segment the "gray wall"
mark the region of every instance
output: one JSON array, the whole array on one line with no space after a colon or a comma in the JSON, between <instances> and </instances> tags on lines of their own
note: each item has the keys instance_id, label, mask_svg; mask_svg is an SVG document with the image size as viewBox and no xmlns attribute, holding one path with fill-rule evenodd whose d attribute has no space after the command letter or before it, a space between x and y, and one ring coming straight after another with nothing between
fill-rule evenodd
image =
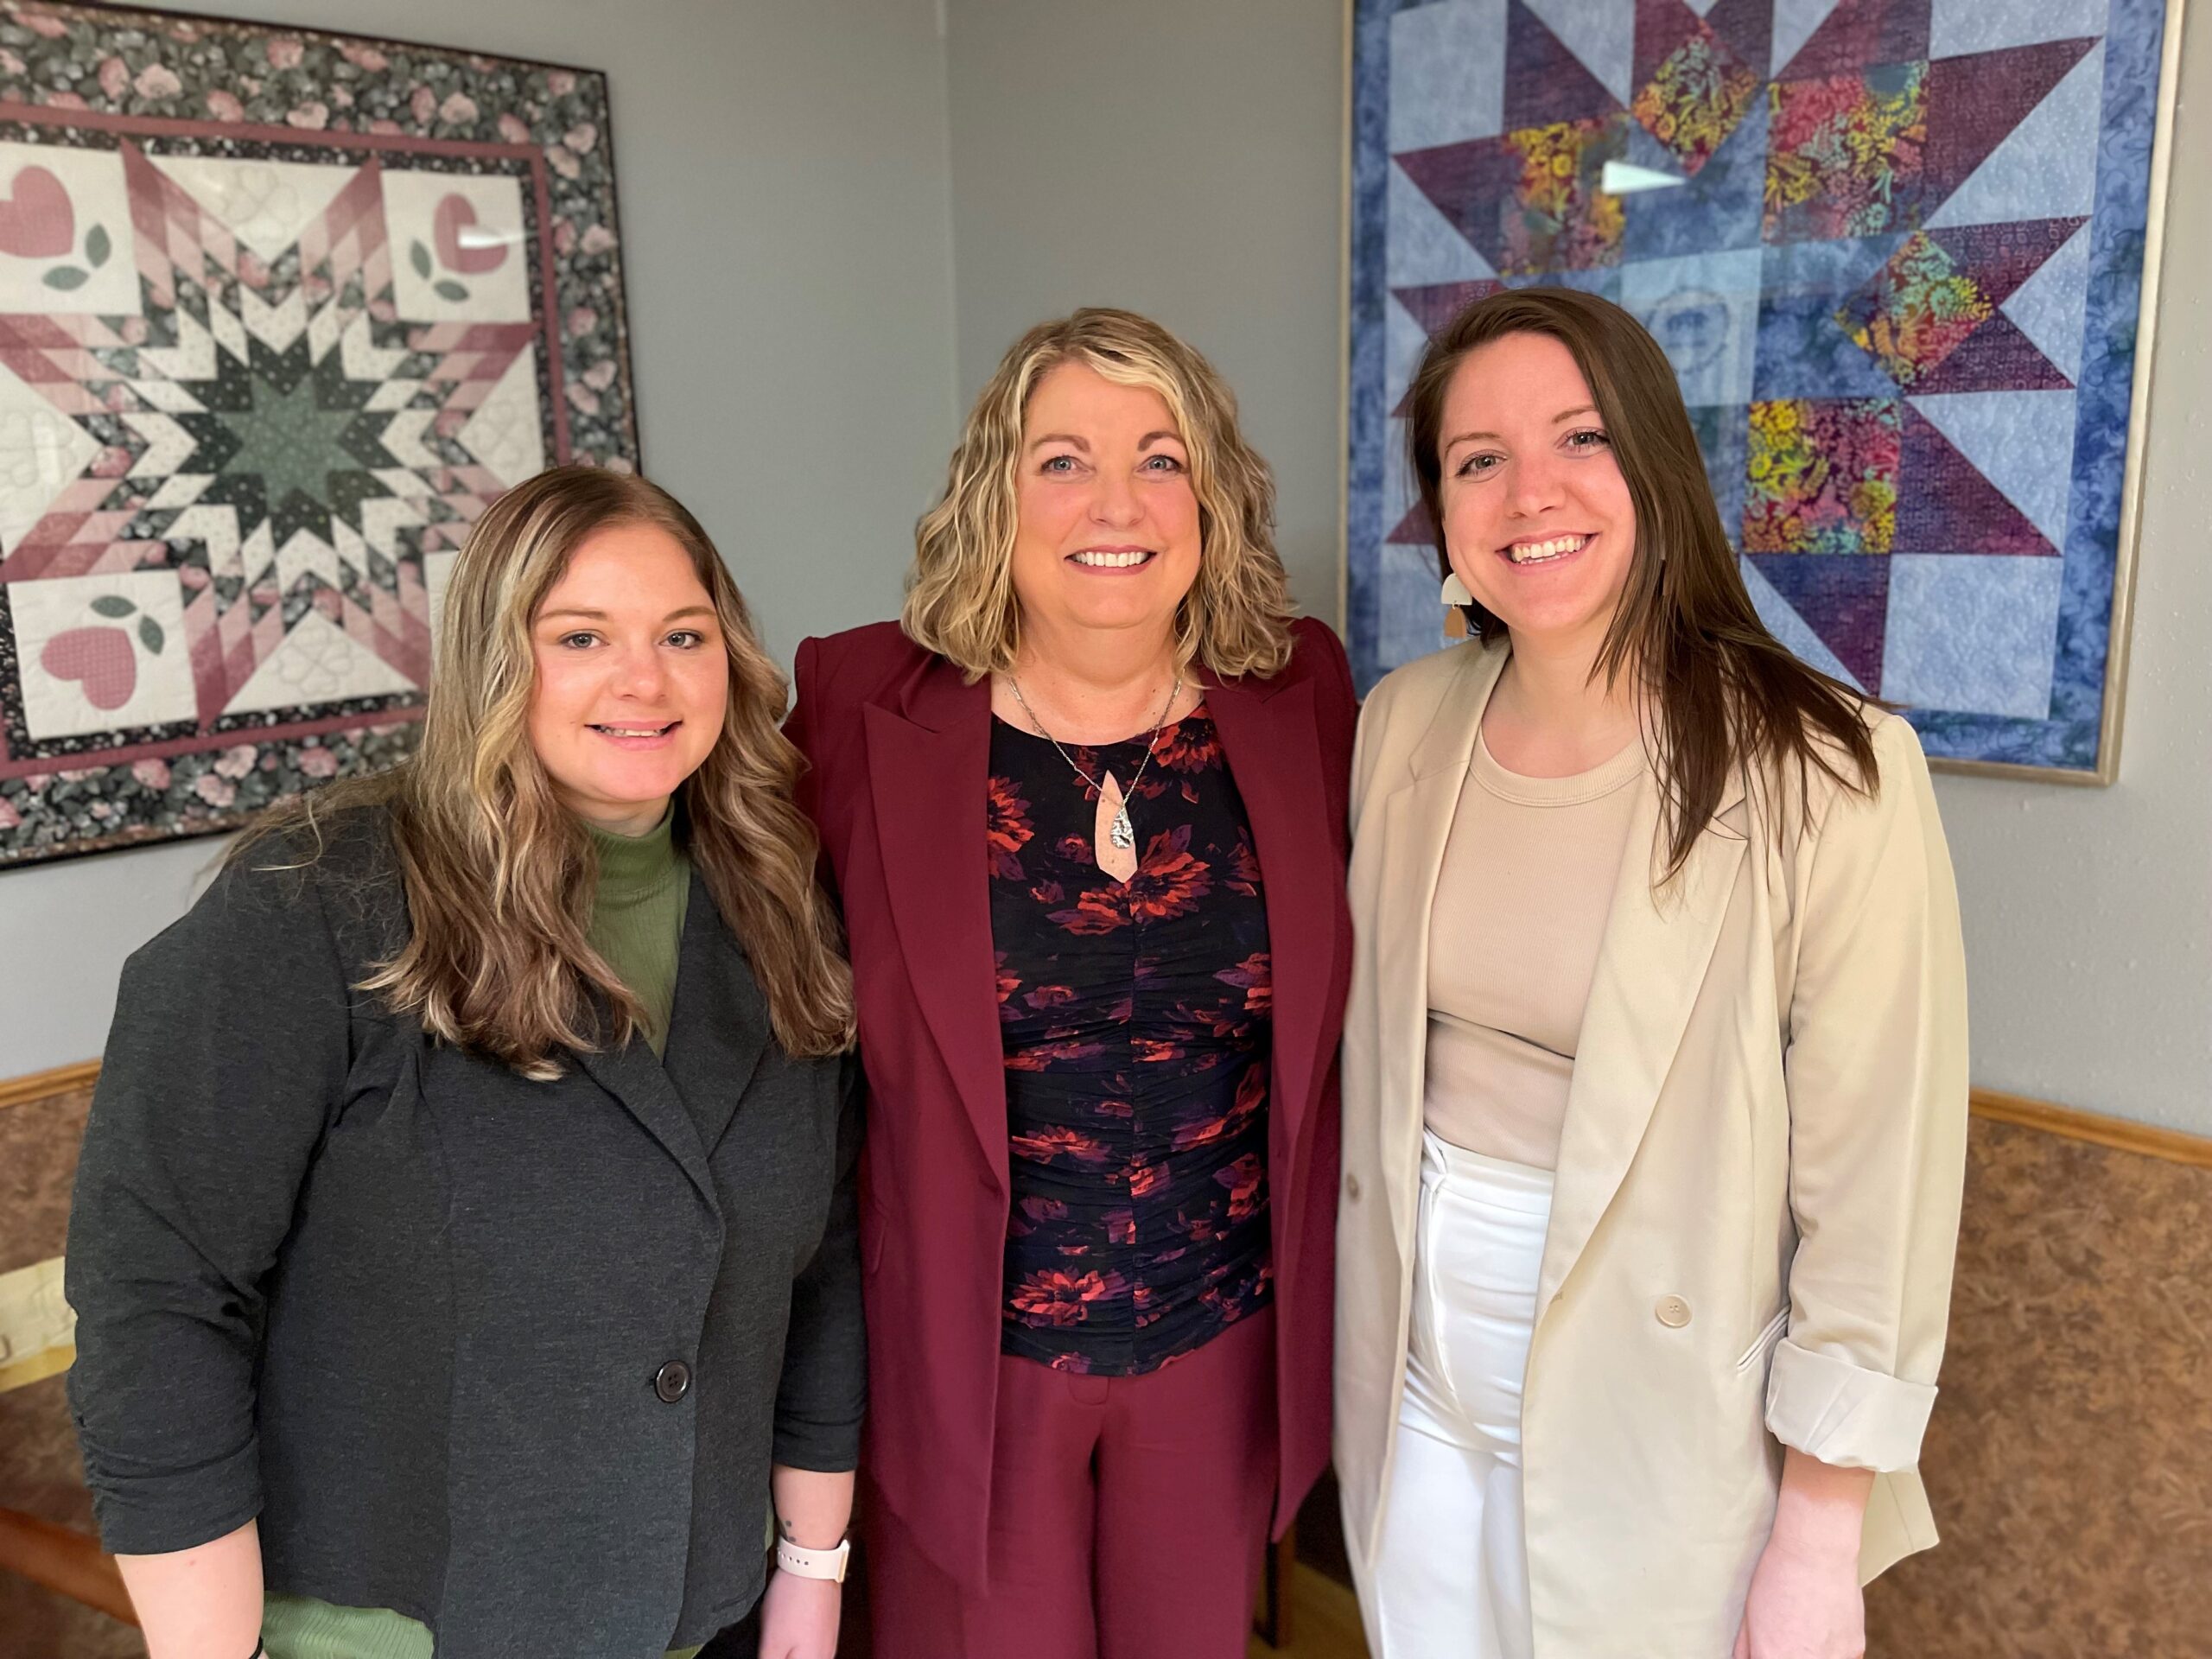
<instances>
[{"instance_id":1,"label":"gray wall","mask_svg":"<svg viewBox=\"0 0 2212 1659\"><path fill-rule=\"evenodd\" d=\"M1148 311L1207 351L1240 392L1249 431L1278 470L1282 545L1304 607L1337 616L1343 13L1337 0L949 0L949 40L939 44L931 0L626 6L619 28L587 0L461 12L423 0L358 0L343 10L350 27L601 65L612 73L646 454L652 470L701 509L759 604L779 655L803 633L890 611L912 518L938 482L956 415L1020 327L1084 302ZM2212 468L2202 387L2212 383L2212 297L2190 274L2212 266L2212 218L2175 213L2158 329L2139 599L2121 781L2107 791L1946 776L1938 781L1966 906L1979 1084L2212 1135ZM121 956L178 912L208 842L0 874L0 1077L96 1053ZM2185 47L2173 202L2212 200L2212 25L2198 16ZM329 0L221 6L307 21Z\"/></svg>"},{"instance_id":2,"label":"gray wall","mask_svg":"<svg viewBox=\"0 0 2212 1659\"><path fill-rule=\"evenodd\" d=\"M182 9L375 34L602 68L609 73L627 290L646 469L695 509L725 552L781 661L803 636L893 613L915 518L940 474L954 429L955 379L944 55L936 0L543 0L508 6L424 0L225 0ZM94 1057L103 1045L123 957L181 912L219 843L204 840L0 873L0 1078Z\"/></svg>"},{"instance_id":3,"label":"gray wall","mask_svg":"<svg viewBox=\"0 0 2212 1659\"><path fill-rule=\"evenodd\" d=\"M1339 616L1338 267L1343 184L1344 6L1329 0L951 0L948 46L960 393L970 400L1007 346L1029 325L1085 304L1111 304L1148 314L1204 352L1237 392L1245 434L1274 465L1278 486L1279 544L1302 610L1334 620Z\"/></svg>"}]
</instances>

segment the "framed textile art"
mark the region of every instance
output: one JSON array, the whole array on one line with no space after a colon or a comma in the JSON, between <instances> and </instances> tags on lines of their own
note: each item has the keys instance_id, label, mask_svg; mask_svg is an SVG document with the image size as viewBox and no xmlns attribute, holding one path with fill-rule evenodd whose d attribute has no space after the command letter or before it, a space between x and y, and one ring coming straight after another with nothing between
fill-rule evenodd
<instances>
[{"instance_id":1,"label":"framed textile art","mask_svg":"<svg viewBox=\"0 0 2212 1659\"><path fill-rule=\"evenodd\" d=\"M2116 763L2147 340L2180 0L1354 0L1346 620L1359 685L1443 643L1437 557L1404 461L1402 399L1426 338L1469 301L1501 286L1564 283L1613 298L1642 318L1673 359L1747 584L1768 626L1808 662L1904 708L1938 765L2108 782Z\"/></svg>"},{"instance_id":2,"label":"framed textile art","mask_svg":"<svg viewBox=\"0 0 2212 1659\"><path fill-rule=\"evenodd\" d=\"M442 588L469 524L505 486L569 459L634 468L638 457L604 77L593 73L410 45L137 10L0 2L0 866L226 829L284 793L388 764L409 751L419 720Z\"/></svg>"}]
</instances>

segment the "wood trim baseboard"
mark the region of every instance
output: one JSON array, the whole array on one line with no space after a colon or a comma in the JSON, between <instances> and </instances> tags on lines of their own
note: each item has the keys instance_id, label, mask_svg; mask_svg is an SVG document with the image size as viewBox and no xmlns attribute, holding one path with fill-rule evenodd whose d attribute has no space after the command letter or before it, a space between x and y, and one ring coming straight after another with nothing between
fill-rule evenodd
<instances>
[{"instance_id":1,"label":"wood trim baseboard","mask_svg":"<svg viewBox=\"0 0 2212 1659\"><path fill-rule=\"evenodd\" d=\"M0 1364L0 1394L26 1387L66 1372L74 1362L76 1352L73 1344L45 1349L16 1360Z\"/></svg>"},{"instance_id":2,"label":"wood trim baseboard","mask_svg":"<svg viewBox=\"0 0 2212 1659\"><path fill-rule=\"evenodd\" d=\"M0 1079L0 1109L17 1105L91 1085L97 1079L102 1062L95 1058L12 1078Z\"/></svg>"},{"instance_id":3,"label":"wood trim baseboard","mask_svg":"<svg viewBox=\"0 0 2212 1659\"><path fill-rule=\"evenodd\" d=\"M1970 1091L1971 1109L1974 1115L1993 1121L2043 1131L2117 1150L2143 1154L2196 1167L2212 1168L2212 1138L2083 1111L2037 1100L1979 1089Z\"/></svg>"},{"instance_id":4,"label":"wood trim baseboard","mask_svg":"<svg viewBox=\"0 0 2212 1659\"><path fill-rule=\"evenodd\" d=\"M1971 1110L1977 1116L2198 1167L2212 1167L2212 1138L2079 1110L2050 1103L1977 1088L1970 1093ZM0 1081L0 1109L91 1085L98 1077L101 1063L95 1059Z\"/></svg>"}]
</instances>

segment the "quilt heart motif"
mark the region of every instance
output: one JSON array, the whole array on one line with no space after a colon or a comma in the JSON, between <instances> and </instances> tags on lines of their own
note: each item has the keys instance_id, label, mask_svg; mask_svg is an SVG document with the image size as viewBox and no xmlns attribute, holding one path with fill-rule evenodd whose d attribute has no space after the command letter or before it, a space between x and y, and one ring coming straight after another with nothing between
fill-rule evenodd
<instances>
[{"instance_id":1,"label":"quilt heart motif","mask_svg":"<svg viewBox=\"0 0 2212 1659\"><path fill-rule=\"evenodd\" d=\"M474 248L463 245L461 234L478 223L475 208L466 198L456 192L442 197L434 216L434 239L439 259L448 269L467 275L483 274L501 266L509 251L504 243Z\"/></svg>"},{"instance_id":2,"label":"quilt heart motif","mask_svg":"<svg viewBox=\"0 0 2212 1659\"><path fill-rule=\"evenodd\" d=\"M128 633L120 627L95 626L73 629L52 636L41 652L40 663L48 673L63 681L81 683L87 700L97 709L112 711L129 702L136 688L137 667L135 653Z\"/></svg>"},{"instance_id":3,"label":"quilt heart motif","mask_svg":"<svg viewBox=\"0 0 2212 1659\"><path fill-rule=\"evenodd\" d=\"M55 175L42 166L32 165L16 174L9 198L0 201L0 253L27 258L49 258L68 254L75 245L74 212L66 188Z\"/></svg>"}]
</instances>

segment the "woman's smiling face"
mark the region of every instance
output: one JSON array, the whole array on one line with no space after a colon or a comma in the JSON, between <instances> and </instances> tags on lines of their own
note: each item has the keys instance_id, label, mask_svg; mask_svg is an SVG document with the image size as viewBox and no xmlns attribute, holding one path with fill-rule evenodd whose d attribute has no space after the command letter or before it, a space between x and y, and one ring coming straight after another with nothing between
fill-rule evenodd
<instances>
[{"instance_id":1,"label":"woman's smiling face","mask_svg":"<svg viewBox=\"0 0 2212 1659\"><path fill-rule=\"evenodd\" d=\"M664 530L652 524L621 523L586 537L532 619L536 678L529 716L531 741L563 804L592 824L623 834L640 834L658 822L672 793L706 758L721 735L728 698L729 662L714 602L683 547Z\"/></svg>"},{"instance_id":2,"label":"woman's smiling face","mask_svg":"<svg viewBox=\"0 0 2212 1659\"><path fill-rule=\"evenodd\" d=\"M1192 476L1190 453L1165 400L1151 388L1111 382L1084 363L1060 363L1036 383L1026 409L1017 487L1018 519L1011 574L1030 637L1067 630L1137 630L1165 636L1198 575L1202 538L1199 506Z\"/></svg>"},{"instance_id":3,"label":"woman's smiling face","mask_svg":"<svg viewBox=\"0 0 2212 1659\"><path fill-rule=\"evenodd\" d=\"M1450 563L1482 607L1504 622L1517 641L1596 651L1618 608L1632 565L1637 532L1633 504L1588 385L1567 346L1552 336L1524 333L1503 336L1468 353L1455 372L1446 395L1439 442L1443 531Z\"/></svg>"}]
</instances>

